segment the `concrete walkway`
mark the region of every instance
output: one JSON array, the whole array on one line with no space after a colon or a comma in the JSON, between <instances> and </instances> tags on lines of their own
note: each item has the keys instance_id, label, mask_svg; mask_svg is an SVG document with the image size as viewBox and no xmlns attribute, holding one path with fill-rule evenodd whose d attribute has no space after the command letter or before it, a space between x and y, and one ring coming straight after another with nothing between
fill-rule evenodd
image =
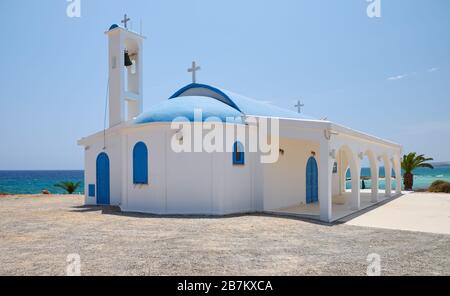
<instances>
[{"instance_id":1,"label":"concrete walkway","mask_svg":"<svg viewBox=\"0 0 450 296\"><path fill-rule=\"evenodd\" d=\"M352 209L351 202L351 191L348 191L338 196L333 196L332 215L332 222L336 221L348 216L362 212L367 209L384 202L396 196L394 193L391 197L385 197L384 190L380 190L378 196L378 202L372 202L372 197L371 190L361 190L360 199L360 209L356 210ZM284 215L317 220L320 220L320 203L316 203L312 204L304 204L292 206L287 208L279 209L272 211L267 211L267 213Z\"/></svg>"},{"instance_id":2,"label":"concrete walkway","mask_svg":"<svg viewBox=\"0 0 450 296\"><path fill-rule=\"evenodd\" d=\"M350 225L389 229L402 230L443 234L450 234L450 194L422 193L411 193L401 197L349 221L345 223Z\"/></svg>"}]
</instances>

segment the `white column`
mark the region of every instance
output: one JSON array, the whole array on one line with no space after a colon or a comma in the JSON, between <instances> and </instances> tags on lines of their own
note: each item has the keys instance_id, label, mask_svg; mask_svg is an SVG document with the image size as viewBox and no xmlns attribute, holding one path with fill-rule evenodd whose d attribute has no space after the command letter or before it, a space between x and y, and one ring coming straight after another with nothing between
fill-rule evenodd
<instances>
[{"instance_id":1,"label":"white column","mask_svg":"<svg viewBox=\"0 0 450 296\"><path fill-rule=\"evenodd\" d=\"M392 178L391 170L392 170L389 159L385 160L385 196L390 198L392 190L391 187L391 176Z\"/></svg>"},{"instance_id":2,"label":"white column","mask_svg":"<svg viewBox=\"0 0 450 296\"><path fill-rule=\"evenodd\" d=\"M320 213L320 220L326 222L332 222L332 169L333 163L331 158L329 154L330 152L330 144L328 140L322 139L320 143L320 148L319 171L319 191Z\"/></svg>"},{"instance_id":3,"label":"white column","mask_svg":"<svg viewBox=\"0 0 450 296\"><path fill-rule=\"evenodd\" d=\"M371 161L371 172L372 192L372 202L376 202L380 201L378 200L379 180L379 167L377 162L373 161Z\"/></svg>"},{"instance_id":4,"label":"white column","mask_svg":"<svg viewBox=\"0 0 450 296\"><path fill-rule=\"evenodd\" d=\"M398 158L396 161L396 169L395 167L396 175L396 181L397 183L396 188L396 192L397 194L401 194L402 192L402 180L401 169L401 165L400 167L401 160Z\"/></svg>"},{"instance_id":5,"label":"white column","mask_svg":"<svg viewBox=\"0 0 450 296\"><path fill-rule=\"evenodd\" d=\"M354 164L351 168L352 185L351 206L353 210L359 210L360 208L360 186L361 172L360 163L359 159L354 160ZM354 158L353 154L352 157Z\"/></svg>"}]
</instances>

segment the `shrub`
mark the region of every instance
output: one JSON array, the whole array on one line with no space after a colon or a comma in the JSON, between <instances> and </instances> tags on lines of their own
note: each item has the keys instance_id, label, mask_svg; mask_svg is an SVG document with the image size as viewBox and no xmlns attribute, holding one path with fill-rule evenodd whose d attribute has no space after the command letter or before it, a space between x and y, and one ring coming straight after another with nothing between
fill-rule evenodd
<instances>
[{"instance_id":1,"label":"shrub","mask_svg":"<svg viewBox=\"0 0 450 296\"><path fill-rule=\"evenodd\" d=\"M442 180L438 180L438 181L433 182L429 189L429 192L442 193L450 193L450 182L447 182Z\"/></svg>"},{"instance_id":2,"label":"shrub","mask_svg":"<svg viewBox=\"0 0 450 296\"><path fill-rule=\"evenodd\" d=\"M448 182L441 185L441 192L446 193L450 193L450 183Z\"/></svg>"},{"instance_id":3,"label":"shrub","mask_svg":"<svg viewBox=\"0 0 450 296\"><path fill-rule=\"evenodd\" d=\"M58 187L64 189L69 194L73 194L77 189L80 186L81 182L63 182L56 184L53 186Z\"/></svg>"}]
</instances>

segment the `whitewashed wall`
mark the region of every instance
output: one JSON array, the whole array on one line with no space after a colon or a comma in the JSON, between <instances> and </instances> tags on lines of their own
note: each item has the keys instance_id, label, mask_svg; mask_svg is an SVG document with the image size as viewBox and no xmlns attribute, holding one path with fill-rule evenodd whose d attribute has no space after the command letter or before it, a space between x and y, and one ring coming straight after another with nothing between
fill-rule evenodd
<instances>
[{"instance_id":1,"label":"whitewashed wall","mask_svg":"<svg viewBox=\"0 0 450 296\"><path fill-rule=\"evenodd\" d=\"M159 214L208 214L219 215L255 211L260 202L254 200L254 188L255 184L252 179L254 159L260 159L249 153L245 154L246 161L245 166L234 166L232 162L232 152L214 153L201 152L195 153L176 153L171 149L170 145L174 132L168 124L150 124L126 133L125 138L127 150L125 155L127 168L125 185L127 189L123 197L123 210ZM133 185L132 152L135 144L142 141L146 144L149 152L149 185ZM232 146L233 142L227 144Z\"/></svg>"},{"instance_id":2,"label":"whitewashed wall","mask_svg":"<svg viewBox=\"0 0 450 296\"><path fill-rule=\"evenodd\" d=\"M285 153L276 164L260 164L260 153L245 153L245 166L233 166L231 152L215 153L174 153L169 145L175 132L170 129L170 124L151 124L140 126L115 128L107 132L106 151L110 160L111 204L121 206L122 210L127 211L157 214L207 214L218 215L275 210L306 203L306 164L313 150L316 154L316 159L321 169L321 159L330 159L329 163L339 160L340 154L346 167L351 156L353 164L360 170L359 154L369 151L373 154L372 159L380 157L389 162L389 159L399 160L402 146L385 144L380 141L372 141L362 136L349 135L345 129L328 141L324 139L324 128L330 128L329 122L302 122L281 120L280 125L280 147ZM96 184L96 158L103 150L103 141L102 132L87 139L80 140L80 145L87 147L85 160L86 204L96 204L96 197L88 197L88 184ZM141 141L145 143L149 151L149 185L134 185L132 173L132 152L135 144ZM339 194L342 189L345 171L340 174L322 173L322 179L331 178L329 196ZM319 197L321 202L327 200L325 194L329 187L319 180ZM342 156L339 152L344 146L348 155ZM356 205L359 189L352 199ZM321 151L331 154L321 158ZM241 135L234 138L245 143ZM330 220L328 212L324 220ZM331 158L334 150L336 158ZM234 142L226 145L232 146Z\"/></svg>"},{"instance_id":3,"label":"whitewashed wall","mask_svg":"<svg viewBox=\"0 0 450 296\"><path fill-rule=\"evenodd\" d=\"M106 137L106 149L104 150L104 144L103 137L98 137L98 140L91 143L86 147L85 154L85 190L86 194L85 201L86 205L96 205L96 197L88 197L88 188L89 184L96 184L96 161L99 154L104 152L108 155L110 163L110 201L111 205L121 206L122 202L122 187L121 176L122 168L121 164L122 150L121 152L122 141L120 135L114 134Z\"/></svg>"},{"instance_id":4,"label":"whitewashed wall","mask_svg":"<svg viewBox=\"0 0 450 296\"><path fill-rule=\"evenodd\" d=\"M280 149L284 150L285 154L279 158L278 162L274 164L268 164L264 165L264 205L266 210L275 210L306 203L306 173L307 161L312 156L311 152L315 152L318 165L320 156L319 143L308 141L304 141L282 138L280 141Z\"/></svg>"}]
</instances>

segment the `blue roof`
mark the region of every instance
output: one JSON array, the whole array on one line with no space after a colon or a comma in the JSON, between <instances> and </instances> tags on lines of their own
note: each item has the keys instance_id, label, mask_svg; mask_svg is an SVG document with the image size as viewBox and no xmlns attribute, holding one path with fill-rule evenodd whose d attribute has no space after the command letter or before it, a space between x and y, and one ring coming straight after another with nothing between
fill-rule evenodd
<instances>
[{"instance_id":1,"label":"blue roof","mask_svg":"<svg viewBox=\"0 0 450 296\"><path fill-rule=\"evenodd\" d=\"M304 114L300 114L294 111L282 108L269 103L249 98L223 89L219 89L208 85L194 83L184 87L175 93L170 99L182 97L185 95L189 96L194 95L211 97L232 107L246 115L253 116L270 117L292 119L305 119L314 120L315 118Z\"/></svg>"},{"instance_id":2,"label":"blue roof","mask_svg":"<svg viewBox=\"0 0 450 296\"><path fill-rule=\"evenodd\" d=\"M210 91L208 92L210 93L205 96L211 97L224 103L230 106L239 111L240 111L239 107L232 101L232 99L219 89L208 85L200 84L193 83L186 86L177 91L174 95L173 95L168 99L172 99L184 96L189 92L190 92L201 89L206 90ZM198 94L198 90L196 93Z\"/></svg>"},{"instance_id":3,"label":"blue roof","mask_svg":"<svg viewBox=\"0 0 450 296\"><path fill-rule=\"evenodd\" d=\"M156 122L171 122L181 117L193 122L196 121L204 121L208 118L213 117L217 120L238 123L242 123L242 115L292 119L315 119L315 118L273 105L269 103L256 100L228 91L207 85L193 83L182 88L169 98L170 99L152 107L150 112L145 113L139 116L135 121L136 124L140 124ZM195 118L194 113L195 109L202 109L202 119ZM234 121L229 119L234 117Z\"/></svg>"},{"instance_id":4,"label":"blue roof","mask_svg":"<svg viewBox=\"0 0 450 296\"><path fill-rule=\"evenodd\" d=\"M109 30L112 30L119 27L117 24L114 24L110 26Z\"/></svg>"},{"instance_id":5,"label":"blue roof","mask_svg":"<svg viewBox=\"0 0 450 296\"><path fill-rule=\"evenodd\" d=\"M162 102L152 107L150 112L143 113L143 114L136 118L135 123L139 124L159 122L168 122L188 120L192 122L203 122L207 119L210 121L220 122L242 123L242 113L231 107L213 98L194 96L188 96L186 97L176 98ZM196 118L195 113L196 108L202 111L202 118Z\"/></svg>"}]
</instances>

